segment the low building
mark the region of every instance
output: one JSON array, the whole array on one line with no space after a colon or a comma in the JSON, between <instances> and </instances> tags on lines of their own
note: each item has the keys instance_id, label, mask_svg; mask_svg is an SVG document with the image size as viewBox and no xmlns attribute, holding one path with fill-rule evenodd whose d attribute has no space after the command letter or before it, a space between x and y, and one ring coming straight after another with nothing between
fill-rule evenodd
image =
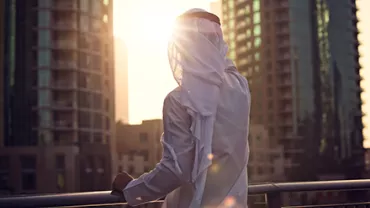
<instances>
[{"instance_id":1,"label":"low building","mask_svg":"<svg viewBox=\"0 0 370 208\"><path fill-rule=\"evenodd\" d=\"M285 179L285 166L290 163L285 159L283 153L285 149L281 146L271 147L270 142L268 131L261 125L250 125L249 136L249 140L250 154L248 166L249 183L262 183L284 181Z\"/></svg>"},{"instance_id":2,"label":"low building","mask_svg":"<svg viewBox=\"0 0 370 208\"><path fill-rule=\"evenodd\" d=\"M15 194L32 194L55 193L60 193L89 191L106 190L110 189L111 183L111 175L109 146L95 145L86 145L81 147L75 146L42 146L12 147L0 148L0 195Z\"/></svg>"},{"instance_id":3,"label":"low building","mask_svg":"<svg viewBox=\"0 0 370 208\"><path fill-rule=\"evenodd\" d=\"M163 132L163 127L162 120L156 119L158 120L151 120L143 121L142 124L136 125L131 125L120 123L118 123L116 128L117 132L117 163L116 165L119 171L125 171L134 176L138 176L145 172L147 172L154 168L161 158L162 154L162 147L160 141L161 136Z\"/></svg>"}]
</instances>

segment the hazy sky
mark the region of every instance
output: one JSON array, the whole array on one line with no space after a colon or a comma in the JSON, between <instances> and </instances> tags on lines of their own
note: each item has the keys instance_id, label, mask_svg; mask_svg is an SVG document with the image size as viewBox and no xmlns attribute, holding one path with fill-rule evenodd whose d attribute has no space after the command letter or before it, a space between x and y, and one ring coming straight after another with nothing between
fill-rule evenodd
<instances>
[{"instance_id":1,"label":"hazy sky","mask_svg":"<svg viewBox=\"0 0 370 208\"><path fill-rule=\"evenodd\" d=\"M114 23L115 35L124 39L127 43L129 56L129 117L130 123L140 123L142 120L162 117L162 102L168 92L177 86L172 76L172 73L168 65L167 54L167 38L169 34L171 25L176 16L184 11L193 7L208 9L210 1L206 0L114 0ZM115 80L119 83L119 77ZM116 89L118 94L120 89Z\"/></svg>"},{"instance_id":2,"label":"hazy sky","mask_svg":"<svg viewBox=\"0 0 370 208\"><path fill-rule=\"evenodd\" d=\"M364 133L365 138L366 136L365 147L370 147L370 89L370 79L369 75L370 65L370 29L369 25L370 21L370 0L357 0L357 5L359 9L358 16L360 21L358 25L360 32L359 38L361 45L359 49L361 54L360 63L362 65L361 74L364 79L361 84L365 92L362 95L362 100L364 101L363 108L363 112L368 115L364 115L363 121L365 126Z\"/></svg>"},{"instance_id":3,"label":"hazy sky","mask_svg":"<svg viewBox=\"0 0 370 208\"><path fill-rule=\"evenodd\" d=\"M210 0L114 0L114 19L115 35L125 40L127 44L129 53L129 111L130 123L139 123L143 120L161 117L163 99L169 91L175 87L176 85L168 65L166 51L166 40L172 22L177 15L186 10L195 7L200 8L209 9ZM370 82L368 77L370 66L370 27L364 25L370 22L370 0L357 0L359 11L358 15L360 20L359 24L361 47L360 46L361 57L360 62L362 66L362 75L364 79L362 86L365 90L362 97L365 102L363 110L365 114L370 114L370 89ZM365 126L370 124L370 116L365 116L364 119ZM370 133L370 129L365 128L364 135L370 139ZM370 147L370 140L369 141L367 145L365 141L365 146ZM116 81L120 82L118 76Z\"/></svg>"}]
</instances>

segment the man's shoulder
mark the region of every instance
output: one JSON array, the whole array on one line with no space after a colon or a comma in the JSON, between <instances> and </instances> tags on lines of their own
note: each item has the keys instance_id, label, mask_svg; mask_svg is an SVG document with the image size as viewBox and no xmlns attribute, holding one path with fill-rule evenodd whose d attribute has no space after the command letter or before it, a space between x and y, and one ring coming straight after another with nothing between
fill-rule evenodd
<instances>
[{"instance_id":1,"label":"man's shoulder","mask_svg":"<svg viewBox=\"0 0 370 208\"><path fill-rule=\"evenodd\" d=\"M180 89L180 87L176 87L176 88L172 90L172 91L168 93L165 99L165 102L179 102L180 98L181 87Z\"/></svg>"}]
</instances>

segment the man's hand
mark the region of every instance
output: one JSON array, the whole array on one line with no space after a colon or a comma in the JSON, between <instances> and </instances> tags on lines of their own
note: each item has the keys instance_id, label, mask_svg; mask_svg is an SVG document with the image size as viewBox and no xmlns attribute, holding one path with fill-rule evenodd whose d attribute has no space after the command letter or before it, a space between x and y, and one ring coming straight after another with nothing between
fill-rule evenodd
<instances>
[{"instance_id":1,"label":"man's hand","mask_svg":"<svg viewBox=\"0 0 370 208\"><path fill-rule=\"evenodd\" d=\"M116 194L115 195L119 193L119 194L123 195L123 189L127 186L129 182L133 180L133 177L128 174L129 173L124 172L119 174L115 177L115 178L112 184L112 194Z\"/></svg>"}]
</instances>

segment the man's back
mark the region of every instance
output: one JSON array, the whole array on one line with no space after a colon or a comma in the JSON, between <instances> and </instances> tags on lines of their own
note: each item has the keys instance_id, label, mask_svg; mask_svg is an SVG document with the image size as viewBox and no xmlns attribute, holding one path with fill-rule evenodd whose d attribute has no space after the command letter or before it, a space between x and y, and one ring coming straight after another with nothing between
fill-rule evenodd
<instances>
[{"instance_id":1,"label":"man's back","mask_svg":"<svg viewBox=\"0 0 370 208\"><path fill-rule=\"evenodd\" d=\"M238 204L242 207L246 206L247 200L247 172L246 168L249 155L248 136L250 96L246 80L237 72L235 68L231 68L226 71L224 82L220 88L221 97L218 107L214 127L212 149L213 154L209 155L208 159L212 160L212 165L208 170L206 182L202 200L202 207L214 207L221 204L226 199L228 203L232 202ZM168 201L165 207L187 207L192 197L193 184L185 184L170 194L172 199L177 199L175 205ZM168 95L178 100L178 90L175 90Z\"/></svg>"},{"instance_id":2,"label":"man's back","mask_svg":"<svg viewBox=\"0 0 370 208\"><path fill-rule=\"evenodd\" d=\"M216 205L220 204L225 197L228 202L232 201L241 205L247 204L247 173L246 168L249 155L248 136L250 96L248 89L246 95L246 88L249 86L243 86L244 80L236 71L230 70L225 76L225 80L221 88L221 95L216 117L213 136L212 153L212 166L208 169L207 180L203 200L204 206Z\"/></svg>"}]
</instances>

